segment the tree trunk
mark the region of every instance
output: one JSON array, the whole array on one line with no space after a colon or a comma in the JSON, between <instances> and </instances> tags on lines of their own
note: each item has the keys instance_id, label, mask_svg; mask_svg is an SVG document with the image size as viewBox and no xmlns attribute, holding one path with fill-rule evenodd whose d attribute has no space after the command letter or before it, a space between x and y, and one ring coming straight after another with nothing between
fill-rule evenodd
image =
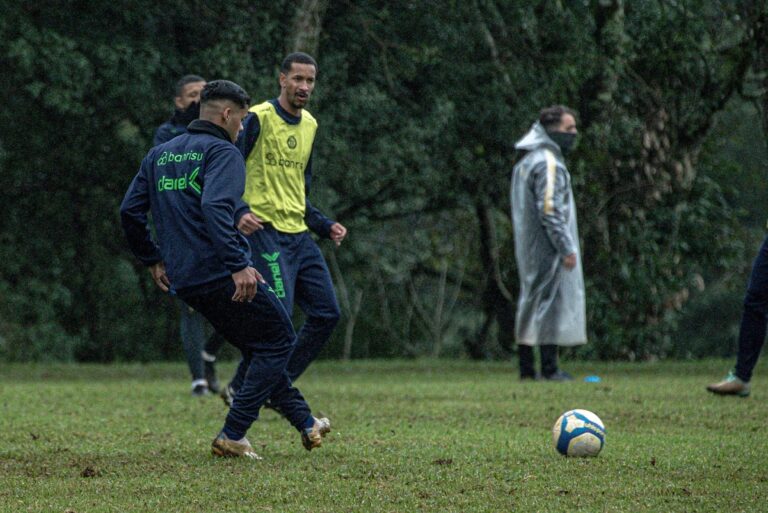
<instances>
[{"instance_id":1,"label":"tree trunk","mask_svg":"<svg viewBox=\"0 0 768 513\"><path fill-rule=\"evenodd\" d=\"M333 273L335 275L339 301L342 312L346 320L343 352L342 357L345 360L349 360L351 356L355 324L361 309L363 295L363 291L359 289L354 291L354 299L351 298L350 292L352 292L348 287L336 258L335 251L331 250L328 254L328 260Z\"/></svg>"},{"instance_id":2,"label":"tree trunk","mask_svg":"<svg viewBox=\"0 0 768 513\"><path fill-rule=\"evenodd\" d=\"M297 8L293 23L291 34L291 38L287 44L287 49L288 53L301 51L317 57L323 17L328 6L327 0L302 0Z\"/></svg>"},{"instance_id":3,"label":"tree trunk","mask_svg":"<svg viewBox=\"0 0 768 513\"><path fill-rule=\"evenodd\" d=\"M348 314L348 320L345 327L345 331L344 344L342 358L345 361L349 361L351 358L352 347L354 338L354 330L357 318L361 309L363 294L363 290L356 290L354 301Z\"/></svg>"},{"instance_id":4,"label":"tree trunk","mask_svg":"<svg viewBox=\"0 0 768 513\"><path fill-rule=\"evenodd\" d=\"M471 358L476 359L486 358L489 352L487 346L491 326L494 320L498 321L499 328L498 339L500 347L506 352L511 352L514 338L514 309L513 296L507 289L502 279L499 260L499 253L493 207L481 201L476 204L476 214L479 222L480 240L480 254L481 268L486 271L482 281L482 307L485 318L483 325L474 338L464 340L465 347Z\"/></svg>"}]
</instances>

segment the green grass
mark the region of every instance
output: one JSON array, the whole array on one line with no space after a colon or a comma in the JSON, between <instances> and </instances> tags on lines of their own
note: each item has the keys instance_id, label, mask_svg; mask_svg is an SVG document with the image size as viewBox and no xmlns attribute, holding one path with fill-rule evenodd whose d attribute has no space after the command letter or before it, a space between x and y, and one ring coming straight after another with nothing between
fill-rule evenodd
<instances>
[{"instance_id":1,"label":"green grass","mask_svg":"<svg viewBox=\"0 0 768 513\"><path fill-rule=\"evenodd\" d=\"M226 409L217 398L190 398L185 368L180 364L94 366L90 365L0 365L0 512L321 512L696 511L766 511L768 491L767 389L761 387L767 367L758 368L749 399L713 397L704 391L704 385L723 375L731 362L627 364L582 363L565 365L578 376L600 374L602 383L520 383L513 363L391 362L316 363L298 383L313 407L330 415L334 428L323 447L308 454L302 447L297 432L272 412L267 412L248 434L264 461L217 459L209 454L210 442L222 425ZM598 458L585 460L561 458L552 447L551 426L562 412L575 407L595 411L607 426L606 447ZM219 368L224 377L235 368L231 362Z\"/></svg>"}]
</instances>

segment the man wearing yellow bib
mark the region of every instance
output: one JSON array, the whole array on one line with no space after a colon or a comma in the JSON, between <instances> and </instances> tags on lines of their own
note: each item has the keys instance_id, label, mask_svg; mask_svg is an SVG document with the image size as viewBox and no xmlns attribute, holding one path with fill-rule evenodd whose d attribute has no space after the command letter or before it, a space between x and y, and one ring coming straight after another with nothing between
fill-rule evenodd
<instances>
[{"instance_id":1,"label":"man wearing yellow bib","mask_svg":"<svg viewBox=\"0 0 768 513\"><path fill-rule=\"evenodd\" d=\"M235 213L240 231L247 236L253 253L254 265L281 299L290 315L295 301L307 317L298 334L296 346L287 368L290 379L294 382L316 357L328 340L340 317L340 311L327 265L317 244L309 234L309 229L322 238L330 238L338 246L346 236L347 230L343 225L329 219L311 205L308 198L312 173L312 155L317 123L314 117L304 109L314 88L318 69L316 61L309 55L299 52L288 55L282 63L279 76L280 94L278 98L256 105L245 119L237 144L246 162L246 185L242 203ZM230 385L236 391L243 374L239 371Z\"/></svg>"}]
</instances>

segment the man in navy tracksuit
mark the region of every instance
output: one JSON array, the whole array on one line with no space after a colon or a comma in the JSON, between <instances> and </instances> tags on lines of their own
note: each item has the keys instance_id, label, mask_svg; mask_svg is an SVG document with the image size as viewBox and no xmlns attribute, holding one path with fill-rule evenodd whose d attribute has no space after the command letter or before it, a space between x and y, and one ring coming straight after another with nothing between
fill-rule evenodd
<instances>
[{"instance_id":1,"label":"man in navy tracksuit","mask_svg":"<svg viewBox=\"0 0 768 513\"><path fill-rule=\"evenodd\" d=\"M130 186L121 205L122 224L132 251L149 269L155 282L162 290L174 293L190 306L204 315L219 333L241 350L248 369L219 434L213 441L212 450L215 455L258 458L245 436L267 399L279 407L286 417L301 433L304 446L309 450L322 445L322 438L330 429L329 420L314 418L301 393L292 384L285 369L297 339L290 320L280 301L252 266L248 241L237 230L234 218L235 207L243 193L245 181L244 160L233 143L242 127L250 100L244 90L232 82L217 79L202 90L200 119L189 124L188 132L150 150ZM158 244L154 242L149 231L147 215L152 210Z\"/></svg>"},{"instance_id":2,"label":"man in navy tracksuit","mask_svg":"<svg viewBox=\"0 0 768 513\"><path fill-rule=\"evenodd\" d=\"M278 98L264 102L251 108L237 143L246 161L246 183L243 198L235 213L240 231L247 235L253 254L254 264L282 300L287 310L291 313L295 301L305 315L305 320L299 332L297 344L287 368L290 379L294 382L318 355L330 337L340 318L340 311L329 271L320 249L310 234L309 229L324 238L329 238L339 245L347 236L347 229L340 223L327 218L309 202L308 196L311 183L313 147L318 124L315 118L305 109L315 85L318 64L310 55L299 52L288 55L282 63L279 76L281 91ZM229 386L236 391L243 377L242 364Z\"/></svg>"}]
</instances>

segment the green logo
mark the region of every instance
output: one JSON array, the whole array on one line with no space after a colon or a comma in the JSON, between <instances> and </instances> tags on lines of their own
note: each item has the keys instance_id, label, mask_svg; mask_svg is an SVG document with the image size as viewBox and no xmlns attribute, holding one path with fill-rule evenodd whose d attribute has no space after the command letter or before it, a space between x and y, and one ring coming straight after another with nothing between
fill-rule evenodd
<instances>
[{"instance_id":1,"label":"green logo","mask_svg":"<svg viewBox=\"0 0 768 513\"><path fill-rule=\"evenodd\" d=\"M171 163L179 163L184 162L189 160L194 161L201 161L203 157L203 153L189 152L182 154L175 154L171 152L166 151L158 158L157 163L158 166L163 166L170 162Z\"/></svg>"},{"instance_id":2,"label":"green logo","mask_svg":"<svg viewBox=\"0 0 768 513\"><path fill-rule=\"evenodd\" d=\"M188 186L199 195L201 195L201 185L196 181L200 168L199 166L193 170L191 174L176 178L172 178L165 176L160 177L157 183L157 192L170 191L178 191L185 190Z\"/></svg>"},{"instance_id":3,"label":"green logo","mask_svg":"<svg viewBox=\"0 0 768 513\"><path fill-rule=\"evenodd\" d=\"M291 149L295 149L297 145L297 141L295 137L292 134L287 140L287 146Z\"/></svg>"},{"instance_id":4,"label":"green logo","mask_svg":"<svg viewBox=\"0 0 768 513\"><path fill-rule=\"evenodd\" d=\"M274 281L273 290L276 296L280 298L284 298L286 294L279 264L277 261L280 255L279 251L271 254L263 253L261 255L266 261L272 275L273 283Z\"/></svg>"}]
</instances>

